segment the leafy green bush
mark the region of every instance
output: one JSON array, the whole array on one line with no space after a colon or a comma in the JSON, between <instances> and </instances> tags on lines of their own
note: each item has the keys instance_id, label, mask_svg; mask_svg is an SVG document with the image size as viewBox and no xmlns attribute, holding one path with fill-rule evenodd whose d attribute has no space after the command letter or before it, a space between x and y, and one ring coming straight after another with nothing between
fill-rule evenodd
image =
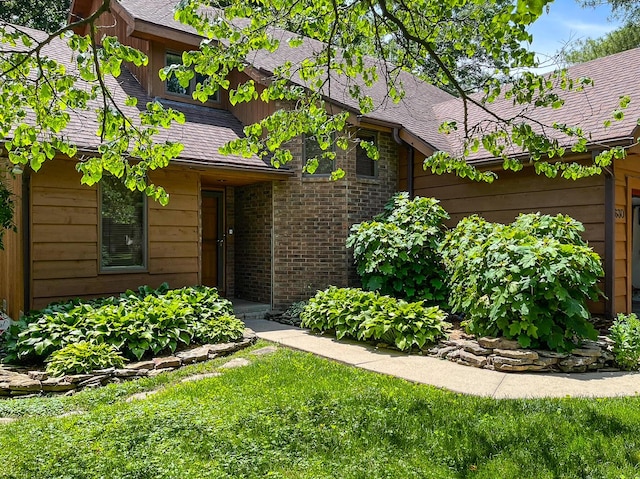
<instances>
[{"instance_id":1,"label":"leafy green bush","mask_svg":"<svg viewBox=\"0 0 640 479\"><path fill-rule=\"evenodd\" d=\"M365 289L409 300L425 300L432 304L445 305L447 292L444 270L438 250L438 246L443 237L443 221L450 217L436 199L417 197L411 201L406 192L395 194L385 207L385 211L371 221L353 225L346 245L352 248L357 269Z\"/></svg>"},{"instance_id":2,"label":"leafy green bush","mask_svg":"<svg viewBox=\"0 0 640 479\"><path fill-rule=\"evenodd\" d=\"M584 229L581 223L567 216L559 215L554 217L538 214L521 215L510 225L490 223L477 216L462 219L456 228L448 233L441 247L444 262L450 275L450 303L454 312L466 314L466 327L473 333L480 335L503 336L517 340L522 347L542 346L561 351L571 350L579 338L595 339L598 333L589 321L590 316L586 306L587 299L597 300L601 294L597 286L598 279L604 275L599 257L580 236Z\"/></svg>"},{"instance_id":3,"label":"leafy green bush","mask_svg":"<svg viewBox=\"0 0 640 479\"><path fill-rule=\"evenodd\" d=\"M613 351L616 361L623 369L633 370L640 368L640 319L633 313L629 315L618 314L610 329L610 337L613 341Z\"/></svg>"},{"instance_id":4,"label":"leafy green bush","mask_svg":"<svg viewBox=\"0 0 640 479\"><path fill-rule=\"evenodd\" d=\"M207 318L197 324L195 330L194 336L201 342L214 343L232 342L242 337L245 327L244 323L233 315L227 314L220 316L215 316Z\"/></svg>"},{"instance_id":5,"label":"leafy green bush","mask_svg":"<svg viewBox=\"0 0 640 479\"><path fill-rule=\"evenodd\" d=\"M446 314L436 306L426 307L422 301L410 303L387 296L354 288L338 288L333 286L324 291L319 291L309 302L301 314L302 326L319 331L334 330L338 339L348 336L361 340L380 340L394 345L402 350L408 350L414 347L423 348L427 343L431 343L444 335L444 329L448 324L444 321Z\"/></svg>"},{"instance_id":6,"label":"leafy green bush","mask_svg":"<svg viewBox=\"0 0 640 479\"><path fill-rule=\"evenodd\" d=\"M112 367L121 368L124 364L125 360L113 345L105 344L96 344L85 341L81 341L76 343L72 343L52 353L47 360L47 364L46 371L53 376L61 376L65 374L73 374L86 373L98 369L102 369Z\"/></svg>"},{"instance_id":7,"label":"leafy green bush","mask_svg":"<svg viewBox=\"0 0 640 479\"><path fill-rule=\"evenodd\" d=\"M6 347L8 353L7 360L40 360L69 344L85 341L95 344L110 344L128 358L139 358L150 352L157 354L163 351L175 351L179 345L187 345L193 342L204 342L214 338L233 340L241 338L243 329L239 320L233 321L229 318L232 314L232 303L219 296L216 289L202 286L170 290L165 285L157 290L142 286L138 292L128 291L119 296L90 301L73 300L66 303L57 303L29 315L10 329Z\"/></svg>"}]
</instances>

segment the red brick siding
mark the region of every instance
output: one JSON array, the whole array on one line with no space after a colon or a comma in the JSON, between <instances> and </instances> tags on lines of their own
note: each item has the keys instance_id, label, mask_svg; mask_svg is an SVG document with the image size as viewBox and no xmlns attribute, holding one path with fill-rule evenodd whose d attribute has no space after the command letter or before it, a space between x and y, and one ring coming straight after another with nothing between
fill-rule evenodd
<instances>
[{"instance_id":1,"label":"red brick siding","mask_svg":"<svg viewBox=\"0 0 640 479\"><path fill-rule=\"evenodd\" d=\"M235 283L234 288L236 297L258 302L271 303L271 237L272 215L272 183L260 183L248 186L235 188L235 229L234 233L235 269Z\"/></svg>"},{"instance_id":2,"label":"red brick siding","mask_svg":"<svg viewBox=\"0 0 640 479\"><path fill-rule=\"evenodd\" d=\"M297 175L285 182L274 183L273 189L275 242L274 247L274 263L273 300L275 308L282 308L296 301L309 298L316 290L325 288L329 285L344 286L357 283L350 252L346 250L345 242L352 224L367 219L380 212L385 203L396 190L397 182L397 147L389 134L380 133L378 138L380 153L377 178L357 178L355 170L355 147L346 152L338 151L337 166L345 170L346 178L334 182L327 178L302 176L302 161L298 159L291 167ZM302 151L302 140L296 140L290 146L295 157L300 159Z\"/></svg>"}]
</instances>

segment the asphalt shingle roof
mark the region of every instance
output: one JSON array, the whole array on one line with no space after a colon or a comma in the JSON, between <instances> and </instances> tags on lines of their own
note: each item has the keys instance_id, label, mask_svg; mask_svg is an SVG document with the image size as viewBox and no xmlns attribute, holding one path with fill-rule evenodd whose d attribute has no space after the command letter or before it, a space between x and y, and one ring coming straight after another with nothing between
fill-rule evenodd
<instances>
[{"instance_id":1,"label":"asphalt shingle roof","mask_svg":"<svg viewBox=\"0 0 640 479\"><path fill-rule=\"evenodd\" d=\"M173 123L169 130L161 129L156 138L160 141L168 140L182 143L184 147L179 159L208 166L261 170L278 171L257 157L245 158L240 156L220 154L218 149L226 143L243 136L243 124L229 112L224 110L176 102L163 102L164 105L183 112L186 120L184 124ZM107 76L107 85L120 108L131 118L137 118L139 113L152 98L148 96L136 79L124 68L121 75L116 79ZM64 132L65 136L82 150L94 150L100 145L100 139L95 133L99 130L94 110L102 106L101 102L96 102L86 111L70 111L71 120ZM59 38L55 38L43 51L45 55L64 64L70 74L76 70L73 53L65 41ZM20 26L20 29L41 40L47 37L45 33ZM138 103L136 107L125 106L125 100L127 96L137 97Z\"/></svg>"},{"instance_id":2,"label":"asphalt shingle roof","mask_svg":"<svg viewBox=\"0 0 640 479\"><path fill-rule=\"evenodd\" d=\"M630 137L634 134L640 114L640 99L634 98L636 84L640 74L640 48L570 67L569 78L591 77L595 85L580 92L560 92L566 103L561 109L517 107L510 101L500 99L490 105L491 110L503 117L512 117L527 108L526 115L535 122L550 125L554 122L581 127L589 134L592 143L611 141ZM376 109L363 117L401 126L434 148L458 154L462 145L462 138L456 133L445 135L438 132L439 125L445 120L462 120L462 101L404 71L398 75L406 94L400 103L394 103L387 97L387 86L381 81L364 90L373 100ZM216 142L241 134L240 125L225 113L206 109L207 115L189 114L189 125L172 133L185 141L185 155L204 156L207 148L202 142L190 142L190 131L209 132ZM196 30L173 19L173 9L178 0L114 0L135 20L165 27L197 36ZM323 43L307 38L301 47L291 48L286 41L280 41L280 48L275 52L258 51L245 60L256 69L270 73L286 61L298 64L323 48ZM345 77L333 77L331 90L324 92L332 101L357 112L359 105L349 96ZM610 127L604 128L603 121L610 118L622 95L629 95L633 98L623 121L613 121ZM484 110L472 106L469 111L470 124L488 122L491 118ZM283 40L295 34L282 30L273 30L273 35ZM488 152L482 150L472 157L472 161L483 161L489 158ZM225 133L216 130L224 124L227 128ZM388 65L378 63L381 70ZM210 114L219 118L204 118ZM512 154L521 153L513 148Z\"/></svg>"}]
</instances>

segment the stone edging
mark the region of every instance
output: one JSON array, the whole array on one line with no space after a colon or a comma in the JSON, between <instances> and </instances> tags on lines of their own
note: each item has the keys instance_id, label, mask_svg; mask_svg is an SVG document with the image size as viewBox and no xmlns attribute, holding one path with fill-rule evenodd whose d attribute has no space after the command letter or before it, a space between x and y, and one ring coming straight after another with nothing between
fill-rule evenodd
<instances>
[{"instance_id":1,"label":"stone edging","mask_svg":"<svg viewBox=\"0 0 640 479\"><path fill-rule=\"evenodd\" d=\"M441 341L438 345L428 351L429 355L468 366L504 372L551 372L580 373L590 371L619 371L614 362L614 356L611 350L613 341L605 336L599 336L597 341L583 341L579 348L574 349L570 354L542 350L522 349L516 341L500 338L481 338L475 339L471 337Z\"/></svg>"},{"instance_id":2,"label":"stone edging","mask_svg":"<svg viewBox=\"0 0 640 479\"><path fill-rule=\"evenodd\" d=\"M160 357L128 364L121 369L111 368L93 371L87 374L79 374L50 378L46 372L35 370L26 371L22 368L0 367L0 397L22 397L39 395L45 393L61 393L72 394L84 388L98 387L104 385L144 377L152 377L165 372L171 371L186 365L201 362L236 352L247 347L256 342L257 338L255 332L246 327L242 339L237 342L203 345L176 353L175 355Z\"/></svg>"}]
</instances>

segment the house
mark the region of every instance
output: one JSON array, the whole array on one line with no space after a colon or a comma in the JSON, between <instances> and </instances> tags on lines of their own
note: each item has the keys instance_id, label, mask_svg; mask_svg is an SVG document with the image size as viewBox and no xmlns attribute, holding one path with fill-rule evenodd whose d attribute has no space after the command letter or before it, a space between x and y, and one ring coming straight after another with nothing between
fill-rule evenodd
<instances>
[{"instance_id":1,"label":"house","mask_svg":"<svg viewBox=\"0 0 640 479\"><path fill-rule=\"evenodd\" d=\"M407 93L400 104L389 102L383 85L374 85L369 92L377 108L370 114L361 116L344 91L333 91L329 100L350 111L351 136L376 142L381 158L373 163L358 146L337 152L336 165L347 172L344 180L330 181L328 164L314 175L302 174L303 159L313 153L314 141L301 137L290 145L296 160L279 170L259 159L222 156L217 148L242 134L243 125L255 122L284 105L272 103L231 104L224 90L204 105L189 98L189 89L161 81L154 72L176 61L181 52L197 48L201 39L194 31L172 19L175 0L111 0L111 11L100 18L103 31L148 54L149 68L130 67L112 86L117 97L138 96L140 105L155 97L186 114L186 124L173 126L168 136L185 144L182 155L167 168L150 173L150 181L165 187L171 198L167 208L120 188L117 182L104 181L97 187L82 186L72 160L58 158L45 164L39 173L26 173L10 182L16 196L18 233L6 232L5 251L0 253L0 299L11 316L68 297L92 297L113 294L144 284L155 286L166 281L173 287L195 284L213 285L228 297L263 303L279 308L305 298L328 285L357 285L357 278L345 242L350 226L377 214L395 190L408 190L411 194L437 197L452 215L452 224L466 214L478 213L493 221L509 221L521 211L564 212L585 223L587 240L605 260L607 276L603 285L610 300L592 306L597 314L632 310L632 251L640 251L640 243L633 247L634 196L640 205L640 170L637 147L631 148L629 157L601 176L572 182L535 176L532 172L504 173L493 185L478 184L449 175L437 176L424 171L421 162L435 151L456 149L457 139L438 133L438 125L456 112L460 103L450 95L403 72L401 78ZM640 110L633 102L624 120L605 130L598 127L634 82L640 49L575 67L572 74L593 76L596 85L588 95L571 94L564 108L552 112L560 121L585 120L594 131L592 151L613 144L633 145ZM303 48L291 49L285 43L273 54L256 54L245 71L231 73L232 86L251 78L264 84L275 67L285 60L300 61L320 44L308 39ZM95 128L89 118L79 119L69 133L87 155L96 149ZM71 16L86 17L97 8L98 0L73 0ZM62 59L70 56L60 41L50 53ZM472 160L482 167L491 165L494 159L480 155ZM620 63L629 67L613 76Z\"/></svg>"}]
</instances>

